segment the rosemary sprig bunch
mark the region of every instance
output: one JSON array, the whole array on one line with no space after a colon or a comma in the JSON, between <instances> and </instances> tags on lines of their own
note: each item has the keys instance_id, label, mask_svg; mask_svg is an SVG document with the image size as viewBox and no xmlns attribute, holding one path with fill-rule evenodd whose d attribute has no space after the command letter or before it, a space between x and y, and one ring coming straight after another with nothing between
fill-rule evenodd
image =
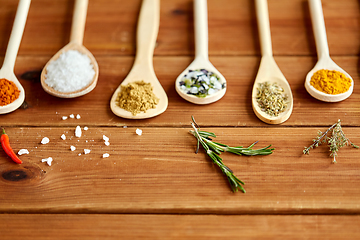
<instances>
[{"instance_id":1,"label":"rosemary sprig bunch","mask_svg":"<svg viewBox=\"0 0 360 240\"><path fill-rule=\"evenodd\" d=\"M304 154L309 154L310 149L317 147L323 143L327 143L329 148L331 152L330 156L334 157L332 163L336 163L336 159L337 153L341 147L347 146L350 145L355 148L359 148L360 147L356 145L351 142L345 135L342 129L340 119L335 123L331 126L323 133L319 130L318 135L314 140L313 138L313 143L309 147L305 147L303 151ZM331 135L329 138L328 134L332 129Z\"/></svg>"},{"instance_id":2,"label":"rosemary sprig bunch","mask_svg":"<svg viewBox=\"0 0 360 240\"><path fill-rule=\"evenodd\" d=\"M246 184L234 175L233 171L222 162L222 159L219 155L223 152L228 152L239 155L245 155L249 156L260 155L270 155L275 148L271 148L270 149L271 145L260 149L251 149L257 142L255 142L246 148L241 146L237 147L231 147L227 145L215 142L212 141L211 137L215 138L216 136L213 132L201 131L195 120L192 115L192 122L191 124L193 128L190 132L197 140L197 147L196 152L197 154L199 149L200 143L207 154L212 160L221 170L226 176L230 184L230 186L233 192L240 190L245 193L246 192L242 185Z\"/></svg>"}]
</instances>

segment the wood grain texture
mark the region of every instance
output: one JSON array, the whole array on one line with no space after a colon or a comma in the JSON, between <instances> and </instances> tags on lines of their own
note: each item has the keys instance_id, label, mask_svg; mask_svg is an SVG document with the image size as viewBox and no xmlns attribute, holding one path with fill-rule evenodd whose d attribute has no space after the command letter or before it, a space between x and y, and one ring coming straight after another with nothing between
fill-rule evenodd
<instances>
[{"instance_id":1,"label":"wood grain texture","mask_svg":"<svg viewBox=\"0 0 360 240\"><path fill-rule=\"evenodd\" d=\"M253 216L246 216L184 215L96 215L70 214L64 215L60 214L50 215L52 214L30 215L26 214L16 215L0 214L0 228L3 240L32 239L38 240L59 238L66 239L155 239L234 239L242 238L249 239L330 239L356 239L360 238L360 232L358 228L359 216L269 216L265 215Z\"/></svg>"},{"instance_id":2,"label":"wood grain texture","mask_svg":"<svg viewBox=\"0 0 360 240\"><path fill-rule=\"evenodd\" d=\"M125 1L121 0L103 0L101 1L90 1L89 6L85 31L84 44L96 57L102 55L135 55L135 39L137 19L141 2L140 0ZM260 51L256 23L255 8L252 0L208 0L209 22L209 54L233 56L244 55L259 55ZM59 0L55 1L41 0L33 0L19 53L19 55L46 55L51 56L68 43L69 39L73 6L73 0ZM269 0L269 11L273 45L274 55L316 55L315 44L312 32L310 16L307 1L301 0L285 1ZM187 55L194 55L193 13L193 5L191 0L161 1L160 26L158 40L158 45L154 55L176 56ZM359 49L358 41L359 37L359 2L352 0L335 1L331 0L323 0L323 7L331 55L358 55ZM4 36L8 36L11 30L12 22L16 9L17 1L9 0L1 0L2 8L0 12L0 33ZM4 37L0 41L0 53L5 51L8 38Z\"/></svg>"},{"instance_id":3,"label":"wood grain texture","mask_svg":"<svg viewBox=\"0 0 360 240\"><path fill-rule=\"evenodd\" d=\"M310 155L303 155L302 150L317 135L317 128L280 128L263 130L263 128L205 128L218 134L217 141L233 146L248 145L258 140L257 149L272 144L275 149L273 155L248 157L232 155L228 153L222 154L224 161L245 184L247 193L232 193L224 176L203 152L195 154L196 139L188 133L189 128L142 128L143 133L142 137L135 134L136 127L120 128L94 128L83 132L83 136L79 138L74 137L74 128L6 128L14 149L27 148L31 153L20 157L25 162L21 165L13 164L5 154L1 152L0 175L0 212L19 213L29 212L76 213L86 212L97 213L210 213L214 214L307 213L315 214L334 213L359 213L360 192L358 187L360 180L358 172L359 164L358 160L359 150L351 147L342 148L337 159L339 164L331 164L332 159L325 145L311 151ZM345 128L345 132L354 143L360 143L359 128ZM52 157L54 161L51 167L41 162L42 158ZM110 146L104 146L103 135L110 137ZM40 144L41 139L46 136L51 142L45 145ZM102 158L102 153L110 153L110 158ZM84 155L84 149L91 149L91 154ZM77 148L75 152L70 151L70 144ZM59 139L62 134L67 135L67 140Z\"/></svg>"},{"instance_id":4,"label":"wood grain texture","mask_svg":"<svg viewBox=\"0 0 360 240\"><path fill-rule=\"evenodd\" d=\"M208 0L209 50L210 60L225 77L228 83L227 93L220 101L202 107L185 101L175 91L175 79L194 59L193 0L161 0L159 33L154 53L154 70L169 99L168 109L159 116L144 120L128 120L117 117L111 112L109 104L112 94L131 69L136 51L136 28L142 0L90 0L83 44L94 54L98 62L100 72L97 86L90 94L74 99L60 99L45 93L40 84L40 72L48 60L69 41L74 0L32 0L28 18L15 67L15 73L26 91L26 101L21 108L10 114L0 115L0 126L5 128L15 152L25 147L30 151L30 155L22 155L23 165L16 165L0 150L0 239L118 239L120 235L128 239L216 239L221 238L270 239L359 239L360 193L359 150L348 147L341 149L336 164L331 164L332 159L326 145L312 150L310 155L303 155L302 150L309 145L319 130L324 131L340 118L346 135L356 144L360 145L360 107L359 68L360 6L357 0L322 0L330 54L336 63L354 78L354 92L347 100L337 103L325 103L313 99L304 88L305 77L317 61L315 44L307 0L268 0L274 58L291 86L294 98L294 110L289 120L280 125L267 125L256 118L251 106L251 92L260 62L260 46L253 0ZM218 136L216 140L231 145L248 145L258 140L258 148L272 143L276 150L269 156L244 157L222 154L224 161L245 184L246 193L232 193L226 179L203 151L195 155L196 140L188 133L192 114L202 129L215 132ZM17 5L15 0L0 0L0 62L3 61ZM81 138L74 137L74 130L77 125L90 127ZM81 114L81 119L60 119L71 114ZM49 166L40 159L54 157L53 165ZM46 145L39 144L43 137L50 137L50 143ZM104 146L103 135L110 137L110 146ZM136 127L143 130L142 137L135 134ZM110 158L102 158L102 153L110 153ZM70 145L76 146L76 151L70 151ZM84 149L91 149L90 154L84 154ZM66 134L66 141L59 137Z\"/></svg>"}]
</instances>

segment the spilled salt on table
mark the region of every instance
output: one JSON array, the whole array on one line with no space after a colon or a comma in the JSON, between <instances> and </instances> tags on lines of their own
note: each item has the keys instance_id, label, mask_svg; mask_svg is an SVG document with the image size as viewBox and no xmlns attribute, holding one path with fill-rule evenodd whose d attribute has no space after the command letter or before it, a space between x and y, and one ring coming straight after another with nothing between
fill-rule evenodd
<instances>
[{"instance_id":1,"label":"spilled salt on table","mask_svg":"<svg viewBox=\"0 0 360 240\"><path fill-rule=\"evenodd\" d=\"M81 137L82 133L80 126L77 126L75 130L75 136L77 137Z\"/></svg>"},{"instance_id":2,"label":"spilled salt on table","mask_svg":"<svg viewBox=\"0 0 360 240\"><path fill-rule=\"evenodd\" d=\"M18 155L27 154L29 154L29 151L26 149L21 149L18 151Z\"/></svg>"},{"instance_id":3,"label":"spilled salt on table","mask_svg":"<svg viewBox=\"0 0 360 240\"><path fill-rule=\"evenodd\" d=\"M76 147L71 145L70 148L71 151L75 151L76 149Z\"/></svg>"},{"instance_id":4,"label":"spilled salt on table","mask_svg":"<svg viewBox=\"0 0 360 240\"><path fill-rule=\"evenodd\" d=\"M104 153L103 156L103 158L106 158L110 156L108 153Z\"/></svg>"},{"instance_id":5,"label":"spilled salt on table","mask_svg":"<svg viewBox=\"0 0 360 240\"><path fill-rule=\"evenodd\" d=\"M42 144L46 144L50 142L48 141L50 141L48 137L44 137L41 141Z\"/></svg>"},{"instance_id":6,"label":"spilled salt on table","mask_svg":"<svg viewBox=\"0 0 360 240\"><path fill-rule=\"evenodd\" d=\"M81 117L78 113L76 116L77 119L80 119Z\"/></svg>"},{"instance_id":7,"label":"spilled salt on table","mask_svg":"<svg viewBox=\"0 0 360 240\"><path fill-rule=\"evenodd\" d=\"M66 138L65 134L62 134L61 137L61 139L65 140Z\"/></svg>"},{"instance_id":8,"label":"spilled salt on table","mask_svg":"<svg viewBox=\"0 0 360 240\"><path fill-rule=\"evenodd\" d=\"M84 149L84 154L88 154L92 151L90 149Z\"/></svg>"},{"instance_id":9,"label":"spilled salt on table","mask_svg":"<svg viewBox=\"0 0 360 240\"><path fill-rule=\"evenodd\" d=\"M54 61L50 62L46 69L45 83L50 87L57 91L62 92L71 92L79 90L89 85L95 76L95 72L89 57L83 54L76 50L69 50L64 52Z\"/></svg>"},{"instance_id":10,"label":"spilled salt on table","mask_svg":"<svg viewBox=\"0 0 360 240\"><path fill-rule=\"evenodd\" d=\"M84 130L87 131L88 129L87 125L86 127L85 125Z\"/></svg>"},{"instance_id":11,"label":"spilled salt on table","mask_svg":"<svg viewBox=\"0 0 360 240\"><path fill-rule=\"evenodd\" d=\"M65 120L69 117L66 116L62 116L62 120Z\"/></svg>"},{"instance_id":12,"label":"spilled salt on table","mask_svg":"<svg viewBox=\"0 0 360 240\"><path fill-rule=\"evenodd\" d=\"M72 114L68 116L71 118L74 119L74 114Z\"/></svg>"},{"instance_id":13,"label":"spilled salt on table","mask_svg":"<svg viewBox=\"0 0 360 240\"><path fill-rule=\"evenodd\" d=\"M142 130L140 129L136 129L136 134L140 136L142 135Z\"/></svg>"},{"instance_id":14,"label":"spilled salt on table","mask_svg":"<svg viewBox=\"0 0 360 240\"><path fill-rule=\"evenodd\" d=\"M52 157L47 157L49 158L42 159L42 162L46 162L49 166L51 166L53 159Z\"/></svg>"}]
</instances>

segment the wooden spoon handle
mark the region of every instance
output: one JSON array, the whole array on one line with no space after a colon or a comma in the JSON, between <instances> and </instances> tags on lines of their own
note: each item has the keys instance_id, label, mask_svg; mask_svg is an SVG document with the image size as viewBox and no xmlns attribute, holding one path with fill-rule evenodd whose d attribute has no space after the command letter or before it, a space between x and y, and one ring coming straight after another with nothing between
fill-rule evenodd
<instances>
[{"instance_id":1,"label":"wooden spoon handle","mask_svg":"<svg viewBox=\"0 0 360 240\"><path fill-rule=\"evenodd\" d=\"M29 9L31 1L32 0L20 0L18 6L13 26L6 52L4 60L3 67L13 71L17 55L21 41Z\"/></svg>"},{"instance_id":2,"label":"wooden spoon handle","mask_svg":"<svg viewBox=\"0 0 360 240\"><path fill-rule=\"evenodd\" d=\"M273 56L272 49L271 35L270 28L269 17L267 0L256 0L256 10L258 26L260 41L261 48L261 52L263 56L266 55Z\"/></svg>"},{"instance_id":3,"label":"wooden spoon handle","mask_svg":"<svg viewBox=\"0 0 360 240\"><path fill-rule=\"evenodd\" d=\"M83 39L85 27L86 19L88 4L88 0L76 0L75 3L73 14L72 24L70 38L70 42L72 42L81 45L83 44Z\"/></svg>"},{"instance_id":4,"label":"wooden spoon handle","mask_svg":"<svg viewBox=\"0 0 360 240\"><path fill-rule=\"evenodd\" d=\"M326 32L324 18L322 8L321 0L309 0L309 5L312 22L313 30L315 38L316 45L318 57L319 59L323 57L328 57L329 55L329 51Z\"/></svg>"},{"instance_id":5,"label":"wooden spoon handle","mask_svg":"<svg viewBox=\"0 0 360 240\"><path fill-rule=\"evenodd\" d=\"M195 58L199 57L203 58L208 59L208 27L207 0L194 0L194 16L195 44Z\"/></svg>"},{"instance_id":6,"label":"wooden spoon handle","mask_svg":"<svg viewBox=\"0 0 360 240\"><path fill-rule=\"evenodd\" d=\"M153 65L152 60L155 46L158 33L160 18L160 0L143 0L142 5L139 16L138 24L137 28L136 49L136 57L134 65L149 66L152 68Z\"/></svg>"}]
</instances>

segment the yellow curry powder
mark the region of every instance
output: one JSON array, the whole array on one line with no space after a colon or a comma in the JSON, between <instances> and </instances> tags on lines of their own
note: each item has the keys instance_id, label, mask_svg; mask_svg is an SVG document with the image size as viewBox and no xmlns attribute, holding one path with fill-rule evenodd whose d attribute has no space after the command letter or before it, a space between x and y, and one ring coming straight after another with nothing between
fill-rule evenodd
<instances>
[{"instance_id":1,"label":"yellow curry powder","mask_svg":"<svg viewBox=\"0 0 360 240\"><path fill-rule=\"evenodd\" d=\"M311 76L310 84L318 90L325 93L334 95L343 93L349 90L350 87L352 83L352 80L339 71L322 69L314 73L312 77Z\"/></svg>"},{"instance_id":2,"label":"yellow curry powder","mask_svg":"<svg viewBox=\"0 0 360 240\"><path fill-rule=\"evenodd\" d=\"M134 116L141 112L145 112L149 109L155 108L159 101L159 100L153 92L153 89L150 83L146 83L143 81L136 81L129 84L125 86L121 86L121 90L117 98L116 102L118 106L132 113Z\"/></svg>"},{"instance_id":3,"label":"yellow curry powder","mask_svg":"<svg viewBox=\"0 0 360 240\"><path fill-rule=\"evenodd\" d=\"M8 80L3 78L4 79L0 79L0 106L4 106L9 104L16 100L19 96L20 92L14 82Z\"/></svg>"}]
</instances>

